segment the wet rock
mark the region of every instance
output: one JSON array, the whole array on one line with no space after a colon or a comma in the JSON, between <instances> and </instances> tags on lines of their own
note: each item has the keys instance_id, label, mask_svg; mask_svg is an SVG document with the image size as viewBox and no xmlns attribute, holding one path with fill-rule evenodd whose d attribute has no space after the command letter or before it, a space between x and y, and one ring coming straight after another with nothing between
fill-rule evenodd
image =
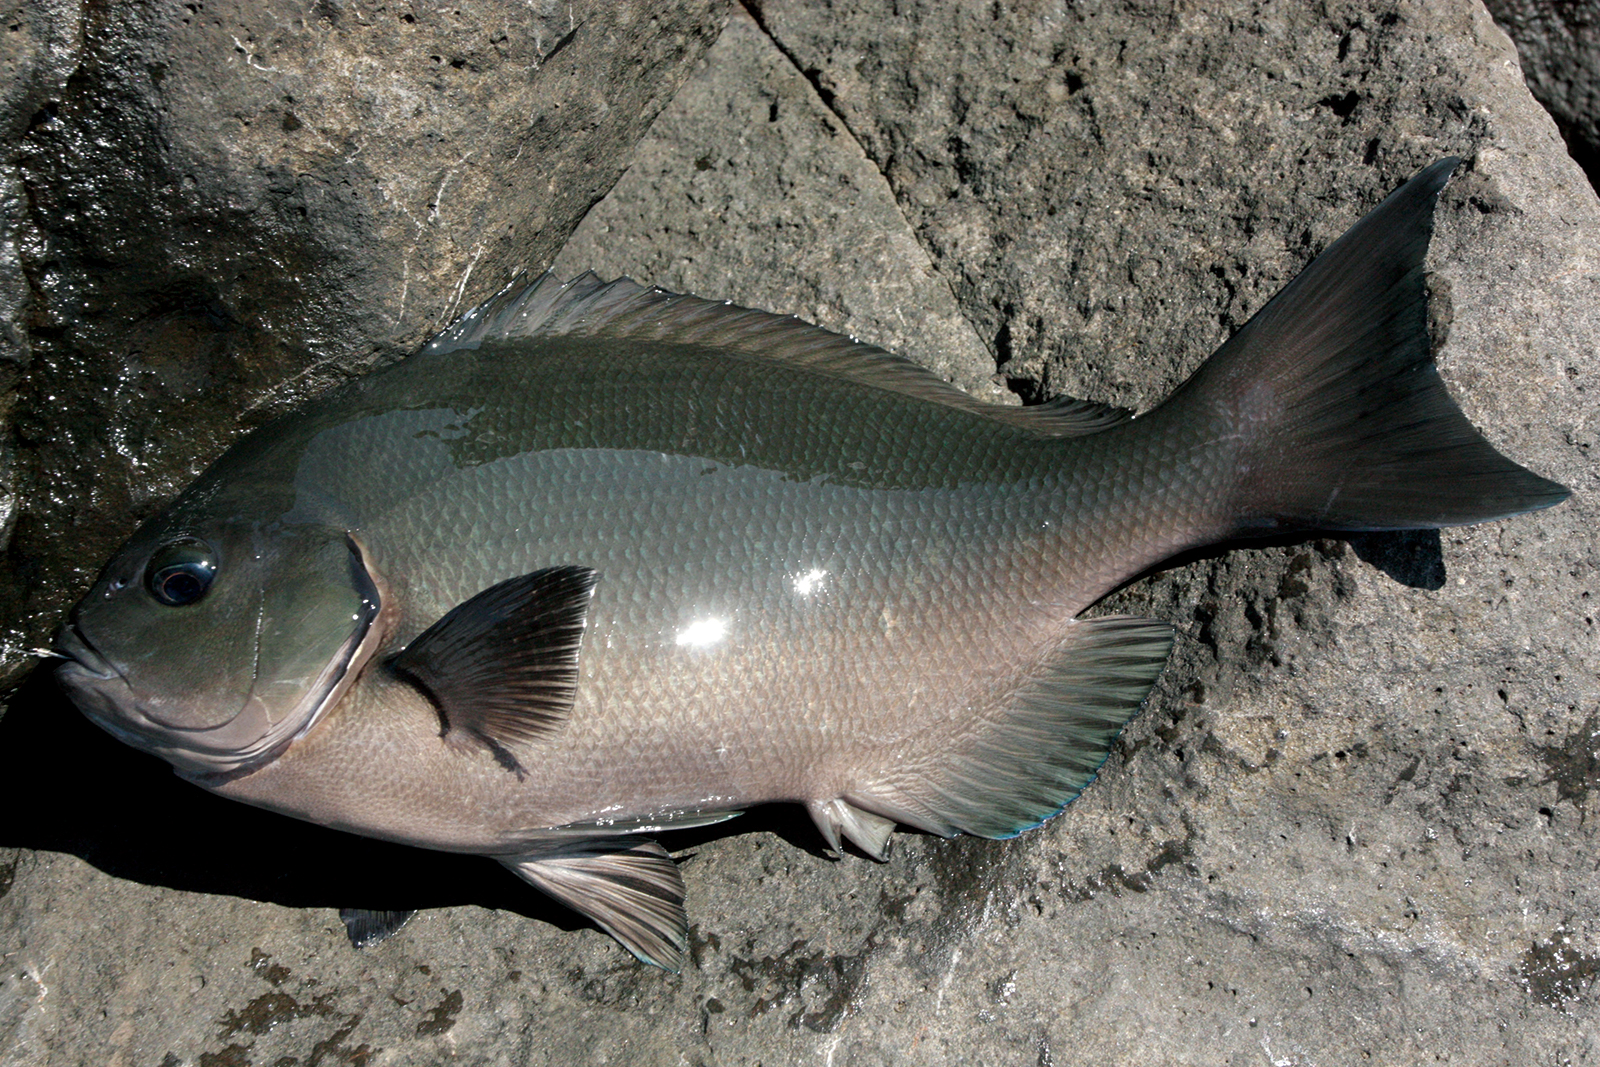
<instances>
[{"instance_id":1,"label":"wet rock","mask_svg":"<svg viewBox=\"0 0 1600 1067\"><path fill-rule=\"evenodd\" d=\"M15 389L31 350L27 311L31 293L22 267L22 246L35 234L29 224L26 196L20 173L21 140L40 105L61 89L75 64L80 44L81 9L64 5L49 7L20 0L6 5L0 42L0 123L0 235L0 430L5 427L15 401ZM17 512L15 445L9 432L0 433L0 551L9 543Z\"/></svg>"},{"instance_id":2,"label":"wet rock","mask_svg":"<svg viewBox=\"0 0 1600 1067\"><path fill-rule=\"evenodd\" d=\"M0 900L0 1062L370 1062L889 1063L1578 1061L1597 1052L1594 736L1595 406L1600 290L1590 266L1600 207L1518 76L1506 41L1475 4L1337 4L1316 9L1091 3L1062 7L768 2L726 32L557 261L804 315L922 357L972 389L1002 385L1027 401L1064 392L1148 408L1364 210L1430 160L1455 152L1468 160L1442 199L1432 263L1449 306L1439 364L1470 417L1511 455L1578 490L1560 510L1427 538L1326 539L1213 554L1131 585L1105 606L1174 620L1181 632L1174 661L1093 788L1057 820L1010 843L898 835L888 864L826 859L802 814L780 809L671 839L690 890L693 965L677 978L648 969L487 863L355 841L203 796L81 721L39 680L0 719L0 773L18 795L51 797L0 836L14 880ZM359 954L347 946L339 907L420 912L397 935ZM139 803L107 806L60 785L85 779Z\"/></svg>"},{"instance_id":3,"label":"wet rock","mask_svg":"<svg viewBox=\"0 0 1600 1067\"><path fill-rule=\"evenodd\" d=\"M1548 940L1533 942L1522 958L1519 974L1532 996L1549 1007L1560 1008L1568 1001L1582 996L1600 973L1600 957L1583 953L1573 948L1569 934L1558 928Z\"/></svg>"},{"instance_id":4,"label":"wet rock","mask_svg":"<svg viewBox=\"0 0 1600 1067\"><path fill-rule=\"evenodd\" d=\"M723 16L717 0L581 5L554 2L459 6L207 2L71 7L64 18L30 4L13 21L8 156L0 182L0 318L8 322L0 369L18 452L0 454L0 489L14 481L22 501L0 591L0 676L12 677L109 549L237 434L299 398L409 351L462 307L497 287L518 267L544 268L589 206L611 187L638 139L716 32Z\"/></svg>"}]
</instances>

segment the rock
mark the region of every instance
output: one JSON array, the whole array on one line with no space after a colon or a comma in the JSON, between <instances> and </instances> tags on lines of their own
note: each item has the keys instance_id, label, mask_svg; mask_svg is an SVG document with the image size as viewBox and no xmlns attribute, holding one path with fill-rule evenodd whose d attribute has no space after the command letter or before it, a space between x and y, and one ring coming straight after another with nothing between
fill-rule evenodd
<instances>
[{"instance_id":1,"label":"rock","mask_svg":"<svg viewBox=\"0 0 1600 1067\"><path fill-rule=\"evenodd\" d=\"M719 0L579 5L552 0L459 7L322 3L232 3L84 8L82 28L28 7L7 39L16 54L7 173L0 204L11 237L0 245L0 314L16 327L25 303L32 350L9 340L0 367L27 365L19 383L0 382L20 447L16 463L22 505L0 588L0 677L12 678L117 541L245 428L332 383L407 353L462 308L500 286L517 267L544 268L576 223L622 172L635 143L721 25Z\"/></svg>"},{"instance_id":2,"label":"rock","mask_svg":"<svg viewBox=\"0 0 1600 1067\"><path fill-rule=\"evenodd\" d=\"M1485 0L1493 18L1514 40L1529 90L1552 115L1572 155L1596 186L1600 189L1600 12L1590 5L1562 3L1551 0Z\"/></svg>"},{"instance_id":3,"label":"rock","mask_svg":"<svg viewBox=\"0 0 1600 1067\"><path fill-rule=\"evenodd\" d=\"M853 333L914 359L990 402L1018 402L996 382L994 358L959 310L948 286L908 229L880 172L788 60L747 17L734 18L690 89L661 115L622 181L592 210L558 256L553 269L565 278L591 269L605 278L627 275L642 283L798 316L827 328Z\"/></svg>"},{"instance_id":4,"label":"rock","mask_svg":"<svg viewBox=\"0 0 1600 1067\"><path fill-rule=\"evenodd\" d=\"M793 312L923 357L971 389L990 389L993 372L1023 399L1066 393L1148 408L1368 207L1426 163L1452 152L1468 160L1442 198L1432 258L1442 371L1471 418L1510 455L1577 490L1561 509L1465 530L1313 541L1215 554L1136 583L1098 609L1156 615L1180 626L1178 655L1093 787L1054 822L1009 843L899 835L889 864L825 860L802 812L780 809L672 840L689 886L694 965L677 978L649 969L487 863L360 842L204 796L88 726L35 678L0 724L0 773L30 804L1 843L15 848L0 903L0 1062L500 1063L1395 1062L1544 1062L1593 1058L1600 934L1593 864L1600 707L1593 628L1596 357L1600 286L1591 264L1600 206L1521 80L1507 39L1466 0L1261 10L1258 5L1029 7L768 1L725 33L557 261ZM344 944L336 908L423 909L397 936L360 954Z\"/></svg>"},{"instance_id":5,"label":"rock","mask_svg":"<svg viewBox=\"0 0 1600 1067\"><path fill-rule=\"evenodd\" d=\"M0 84L0 111L5 125L0 130L0 301L0 429L4 428L15 398L15 389L31 352L27 315L30 294L22 263L22 244L32 234L27 219L27 198L20 176L21 140L38 108L64 85L76 62L81 30L81 10L62 5L52 8L19 0L6 6L4 17L5 33L0 39L0 67L5 79ZM9 542L17 512L15 447L8 430L0 434L0 550ZM11 675L23 662L0 640L0 661L9 661Z\"/></svg>"}]
</instances>

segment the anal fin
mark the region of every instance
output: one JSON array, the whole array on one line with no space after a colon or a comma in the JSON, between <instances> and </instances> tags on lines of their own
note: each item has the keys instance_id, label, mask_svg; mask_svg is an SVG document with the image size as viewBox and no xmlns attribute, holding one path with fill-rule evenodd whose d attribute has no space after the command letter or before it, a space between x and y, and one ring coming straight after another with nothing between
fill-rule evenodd
<instances>
[{"instance_id":1,"label":"anal fin","mask_svg":"<svg viewBox=\"0 0 1600 1067\"><path fill-rule=\"evenodd\" d=\"M656 841L622 838L594 838L569 842L528 854L495 857L517 875L550 896L595 922L640 960L676 973L680 970L687 947L687 918L684 906L685 887L675 861Z\"/></svg>"},{"instance_id":2,"label":"anal fin","mask_svg":"<svg viewBox=\"0 0 1600 1067\"><path fill-rule=\"evenodd\" d=\"M946 836L958 831L989 838L1012 837L1051 818L1092 783L1123 726L1141 707L1165 663L1174 637L1169 624L1121 615L1074 621L1062 642L1038 664L1031 677L984 716L952 750L911 769L849 791L843 798L857 809Z\"/></svg>"},{"instance_id":3,"label":"anal fin","mask_svg":"<svg viewBox=\"0 0 1600 1067\"><path fill-rule=\"evenodd\" d=\"M806 806L828 846L835 853L842 853L840 834L872 858L881 861L887 861L889 840L895 826L895 821L860 809L839 797L828 800L814 800L807 802Z\"/></svg>"}]
</instances>

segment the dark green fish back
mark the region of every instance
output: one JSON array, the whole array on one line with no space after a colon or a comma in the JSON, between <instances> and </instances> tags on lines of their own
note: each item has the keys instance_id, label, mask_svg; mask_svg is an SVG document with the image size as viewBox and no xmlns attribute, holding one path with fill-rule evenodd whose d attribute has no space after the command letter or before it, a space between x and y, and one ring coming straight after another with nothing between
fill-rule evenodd
<instances>
[{"instance_id":1,"label":"dark green fish back","mask_svg":"<svg viewBox=\"0 0 1600 1067\"><path fill-rule=\"evenodd\" d=\"M463 465L479 464L517 452L555 448L642 451L702 458L712 464L761 467L801 481L819 478L859 488L908 491L957 487L971 482L1036 478L1049 469L1050 437L985 417L975 411L942 405L887 389L863 389L852 381L806 367L688 344L576 337L487 342L474 353L452 353L441 358L473 367L458 406L480 397L468 431L451 442L452 455Z\"/></svg>"}]
</instances>

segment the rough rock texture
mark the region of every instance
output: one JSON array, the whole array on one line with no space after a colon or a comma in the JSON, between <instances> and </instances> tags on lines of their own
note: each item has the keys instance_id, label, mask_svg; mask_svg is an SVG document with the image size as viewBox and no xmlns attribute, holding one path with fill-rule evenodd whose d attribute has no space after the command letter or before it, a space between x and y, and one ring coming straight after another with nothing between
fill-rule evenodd
<instances>
[{"instance_id":1,"label":"rough rock texture","mask_svg":"<svg viewBox=\"0 0 1600 1067\"><path fill-rule=\"evenodd\" d=\"M1571 152L1596 187L1600 189L1600 5L1569 0L1487 0L1488 10L1515 42L1526 82L1534 95L1551 113Z\"/></svg>"},{"instance_id":2,"label":"rough rock texture","mask_svg":"<svg viewBox=\"0 0 1600 1067\"><path fill-rule=\"evenodd\" d=\"M1521 81L1511 45L1476 2L1333 2L1319 9L1158 3L995 6L783 0L737 17L639 149L636 165L581 226L557 261L798 313L915 354L980 392L998 380L1026 399L1064 392L1148 408L1364 210L1426 163L1451 152L1467 159L1441 201L1433 258L1441 367L1471 418L1510 454L1577 491L1561 509L1479 528L1246 549L1199 559L1132 585L1104 606L1174 620L1182 633L1176 658L1093 788L1056 821L1011 843L900 836L889 864L825 860L801 812L780 809L669 842L686 859L695 964L677 978L647 968L485 862L394 849L292 824L201 794L90 728L36 677L0 723L0 772L14 796L0 873L0 1064L691 1063L1579 1063L1599 1056L1600 893L1592 879L1600 802L1600 698L1594 638L1597 342L1600 338L1600 205ZM359 954L344 943L335 907L425 908L393 939Z\"/></svg>"},{"instance_id":3,"label":"rough rock texture","mask_svg":"<svg viewBox=\"0 0 1600 1067\"><path fill-rule=\"evenodd\" d=\"M881 172L793 66L747 16L733 21L693 87L658 120L623 180L587 217L558 256L553 269L564 277L591 270L604 277L630 276L642 282L800 317L828 328L865 337L928 366L988 401L1018 402L995 378L993 356L959 309L947 283L911 233Z\"/></svg>"},{"instance_id":4,"label":"rough rock texture","mask_svg":"<svg viewBox=\"0 0 1600 1067\"><path fill-rule=\"evenodd\" d=\"M21 504L0 591L0 681L14 674L115 543L239 432L301 396L411 350L464 305L495 289L519 265L542 270L579 219L624 170L634 145L721 25L718 0L573 4L561 0L460 6L210 0L192 3L83 5L33 2L8 19L7 155L0 166L0 385L19 450L0 452L0 493L14 480ZM9 508L0 510L0 543L11 527Z\"/></svg>"}]
</instances>

